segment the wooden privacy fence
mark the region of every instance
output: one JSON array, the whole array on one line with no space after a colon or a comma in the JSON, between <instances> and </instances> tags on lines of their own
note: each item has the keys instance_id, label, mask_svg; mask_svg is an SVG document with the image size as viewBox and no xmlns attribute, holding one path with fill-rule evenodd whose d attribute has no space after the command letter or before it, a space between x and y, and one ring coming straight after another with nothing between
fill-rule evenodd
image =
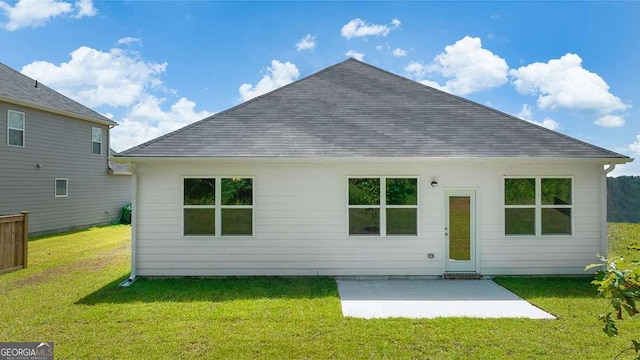
<instances>
[{"instance_id":1,"label":"wooden privacy fence","mask_svg":"<svg viewBox=\"0 0 640 360\"><path fill-rule=\"evenodd\" d=\"M19 214L0 216L0 274L21 269L27 267L28 249L28 212L24 211Z\"/></svg>"}]
</instances>

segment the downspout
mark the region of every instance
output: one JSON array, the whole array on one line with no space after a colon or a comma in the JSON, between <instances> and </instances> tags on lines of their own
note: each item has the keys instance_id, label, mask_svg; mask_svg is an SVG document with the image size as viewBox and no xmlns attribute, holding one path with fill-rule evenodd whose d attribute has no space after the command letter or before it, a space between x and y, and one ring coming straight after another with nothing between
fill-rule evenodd
<instances>
[{"instance_id":1,"label":"downspout","mask_svg":"<svg viewBox=\"0 0 640 360\"><path fill-rule=\"evenodd\" d=\"M138 195L137 169L137 165L135 163L131 163L129 167L132 174L132 192L131 229L131 270L130 277L126 280L119 284L119 287L127 287L131 285L136 279L136 271L137 267L136 263L137 257L137 215L138 204L137 199Z\"/></svg>"},{"instance_id":2,"label":"downspout","mask_svg":"<svg viewBox=\"0 0 640 360\"><path fill-rule=\"evenodd\" d=\"M608 227L607 222L607 175L615 169L616 165L615 163L610 163L608 167L603 170L601 180L601 232L600 251L600 255L607 257L607 244L608 240L607 231Z\"/></svg>"}]
</instances>

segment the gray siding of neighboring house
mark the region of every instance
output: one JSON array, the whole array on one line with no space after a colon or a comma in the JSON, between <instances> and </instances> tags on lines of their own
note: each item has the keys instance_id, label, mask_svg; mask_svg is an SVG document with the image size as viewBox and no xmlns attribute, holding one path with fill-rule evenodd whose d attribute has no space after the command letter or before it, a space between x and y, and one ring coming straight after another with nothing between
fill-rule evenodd
<instances>
[{"instance_id":1,"label":"gray siding of neighboring house","mask_svg":"<svg viewBox=\"0 0 640 360\"><path fill-rule=\"evenodd\" d=\"M10 214L25 210L30 212L30 235L70 230L97 224L105 224L119 217L122 206L131 202L131 176L113 175L108 172L109 134L108 126L49 113L3 102L0 103L0 214ZM7 145L7 118L8 110L23 112L25 116L25 146L21 148ZM92 155L92 127L102 128L102 155ZM55 197L54 186L56 178L68 178L68 197Z\"/></svg>"}]
</instances>

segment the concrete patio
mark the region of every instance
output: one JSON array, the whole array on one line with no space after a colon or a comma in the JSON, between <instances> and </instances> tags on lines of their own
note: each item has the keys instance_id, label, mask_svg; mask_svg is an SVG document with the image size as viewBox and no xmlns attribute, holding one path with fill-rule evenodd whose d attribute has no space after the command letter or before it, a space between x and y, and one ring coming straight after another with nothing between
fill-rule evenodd
<instances>
[{"instance_id":1,"label":"concrete patio","mask_svg":"<svg viewBox=\"0 0 640 360\"><path fill-rule=\"evenodd\" d=\"M462 317L485 318L518 318L541 319L555 319L554 316L536 307L490 280L414 280L386 279L384 280L337 280L343 315L347 317L366 318L364 319L400 317L413 318Z\"/></svg>"}]
</instances>

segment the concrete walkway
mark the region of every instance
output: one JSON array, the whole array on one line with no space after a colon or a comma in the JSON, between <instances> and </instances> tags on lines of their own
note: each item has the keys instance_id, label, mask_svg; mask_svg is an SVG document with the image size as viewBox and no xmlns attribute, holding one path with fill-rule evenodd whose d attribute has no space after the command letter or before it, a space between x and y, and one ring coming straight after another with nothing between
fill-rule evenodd
<instances>
[{"instance_id":1,"label":"concrete walkway","mask_svg":"<svg viewBox=\"0 0 640 360\"><path fill-rule=\"evenodd\" d=\"M488 318L510 318L555 319L554 316L532 305L504 288L489 280L337 280L341 301L343 316L369 319L398 317L413 318L461 317Z\"/></svg>"}]
</instances>

